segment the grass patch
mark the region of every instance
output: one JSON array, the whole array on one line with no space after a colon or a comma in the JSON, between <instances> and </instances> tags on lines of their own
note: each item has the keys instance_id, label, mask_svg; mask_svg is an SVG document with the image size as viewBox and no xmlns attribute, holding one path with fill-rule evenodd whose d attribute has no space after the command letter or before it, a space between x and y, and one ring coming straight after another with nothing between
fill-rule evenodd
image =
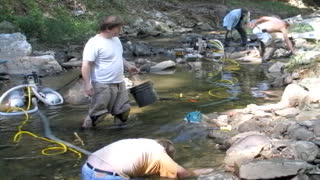
<instances>
[{"instance_id":1,"label":"grass patch","mask_svg":"<svg viewBox=\"0 0 320 180\"><path fill-rule=\"evenodd\" d=\"M292 24L289 28L289 32L292 33L292 32L299 33L309 32L314 31L313 27L310 25L306 23L295 23L297 24Z\"/></svg>"},{"instance_id":2,"label":"grass patch","mask_svg":"<svg viewBox=\"0 0 320 180\"><path fill-rule=\"evenodd\" d=\"M313 50L307 51L304 53L297 55L296 55L289 59L291 60L286 64L285 68L287 72L293 72L293 71L302 67L312 67L315 63L319 63L320 58L310 59L311 58L315 58L311 55L309 58L308 54L313 54L313 52L318 52L320 49L320 44L318 43L317 43L314 48Z\"/></svg>"},{"instance_id":3,"label":"grass patch","mask_svg":"<svg viewBox=\"0 0 320 180\"><path fill-rule=\"evenodd\" d=\"M259 0L226 0L226 4L230 6L241 7L254 8L259 9L263 9L264 12L268 12L276 14L278 14L282 12L286 12L288 14L297 14L300 10L299 8L289 5L289 4L277 1Z\"/></svg>"}]
</instances>

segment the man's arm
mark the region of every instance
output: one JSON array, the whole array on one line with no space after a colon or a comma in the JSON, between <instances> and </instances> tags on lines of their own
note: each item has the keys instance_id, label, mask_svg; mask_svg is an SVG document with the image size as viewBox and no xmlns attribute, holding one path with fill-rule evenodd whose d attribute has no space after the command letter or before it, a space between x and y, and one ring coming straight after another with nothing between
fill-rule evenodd
<instances>
[{"instance_id":1,"label":"man's arm","mask_svg":"<svg viewBox=\"0 0 320 180\"><path fill-rule=\"evenodd\" d=\"M261 18L257 19L247 25L251 28L253 28L259 24L263 23L263 22L271 20L271 17L266 16L262 16L264 17L259 17Z\"/></svg>"},{"instance_id":2,"label":"man's arm","mask_svg":"<svg viewBox=\"0 0 320 180\"><path fill-rule=\"evenodd\" d=\"M283 35L283 37L288 49L292 54L294 50L293 47L293 46L289 38L288 37L288 33L287 29L282 29L281 31Z\"/></svg>"},{"instance_id":3,"label":"man's arm","mask_svg":"<svg viewBox=\"0 0 320 180\"><path fill-rule=\"evenodd\" d=\"M88 61L84 60L82 63L81 71L83 80L84 80L84 90L86 94L86 95L91 96L95 93L94 92L90 79L91 74L91 70L93 63L92 61Z\"/></svg>"},{"instance_id":4,"label":"man's arm","mask_svg":"<svg viewBox=\"0 0 320 180\"><path fill-rule=\"evenodd\" d=\"M127 61L124 59L123 58L124 66L130 73L139 72L139 69L135 66L131 64Z\"/></svg>"},{"instance_id":5,"label":"man's arm","mask_svg":"<svg viewBox=\"0 0 320 180\"><path fill-rule=\"evenodd\" d=\"M162 155L159 166L160 166L159 172L161 177L176 178L178 177L179 178L189 177L198 176L202 174L207 174L213 171L213 169L196 169L192 170L190 169L186 169L181 166L174 161L169 155L165 153L166 154Z\"/></svg>"}]
</instances>

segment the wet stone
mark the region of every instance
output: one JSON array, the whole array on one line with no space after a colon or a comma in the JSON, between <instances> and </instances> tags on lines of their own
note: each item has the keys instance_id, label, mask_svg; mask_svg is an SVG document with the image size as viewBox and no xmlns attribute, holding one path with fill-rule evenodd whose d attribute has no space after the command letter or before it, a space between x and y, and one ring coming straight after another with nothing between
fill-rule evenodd
<instances>
[{"instance_id":1,"label":"wet stone","mask_svg":"<svg viewBox=\"0 0 320 180\"><path fill-rule=\"evenodd\" d=\"M239 172L240 178L249 179L270 179L286 177L296 175L302 173L307 172L313 169L313 166L308 164L304 161L298 160L276 159L273 159L269 160L254 160L248 163L241 165Z\"/></svg>"}]
</instances>

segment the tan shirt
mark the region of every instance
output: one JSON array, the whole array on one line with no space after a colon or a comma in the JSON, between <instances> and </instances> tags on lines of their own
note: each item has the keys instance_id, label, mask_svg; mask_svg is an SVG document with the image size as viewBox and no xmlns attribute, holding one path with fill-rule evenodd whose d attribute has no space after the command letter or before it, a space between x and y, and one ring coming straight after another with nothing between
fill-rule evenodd
<instances>
[{"instance_id":1,"label":"tan shirt","mask_svg":"<svg viewBox=\"0 0 320 180\"><path fill-rule=\"evenodd\" d=\"M111 144L95 152L88 158L88 162L94 167L100 169L108 171L116 172L123 177L128 179L134 177L154 174L158 174L162 177L177 178L177 172L178 164L173 161L167 154L164 148L154 140L150 139L140 139L127 139L118 141Z\"/></svg>"}]
</instances>

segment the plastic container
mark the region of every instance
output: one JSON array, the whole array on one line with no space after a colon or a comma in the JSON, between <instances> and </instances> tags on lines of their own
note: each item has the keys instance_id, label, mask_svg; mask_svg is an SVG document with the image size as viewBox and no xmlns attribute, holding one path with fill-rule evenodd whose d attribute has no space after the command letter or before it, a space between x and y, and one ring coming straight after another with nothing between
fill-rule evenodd
<instances>
[{"instance_id":1,"label":"plastic container","mask_svg":"<svg viewBox=\"0 0 320 180\"><path fill-rule=\"evenodd\" d=\"M153 86L152 82L148 81L138 85L131 88L130 87L130 92L134 98L140 108L141 107L146 106L152 104L157 101L158 98L156 93L153 87Z\"/></svg>"}]
</instances>

